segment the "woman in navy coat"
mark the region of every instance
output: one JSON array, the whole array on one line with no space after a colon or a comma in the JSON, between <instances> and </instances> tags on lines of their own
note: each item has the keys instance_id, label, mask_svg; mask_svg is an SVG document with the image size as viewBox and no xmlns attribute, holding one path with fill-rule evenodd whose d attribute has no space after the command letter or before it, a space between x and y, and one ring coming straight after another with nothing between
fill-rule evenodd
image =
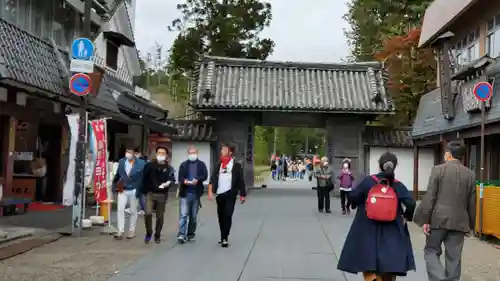
<instances>
[{"instance_id":1,"label":"woman in navy coat","mask_svg":"<svg viewBox=\"0 0 500 281\"><path fill-rule=\"evenodd\" d=\"M397 165L397 158L394 154L387 152L379 158L380 173L375 177L387 179L396 192L401 207L396 220L391 222L378 222L370 219L366 216L365 203L369 190L378 183L369 175L348 195L354 208L359 207L344 244L338 265L338 269L347 272L355 274L362 272L366 281L383 280L395 280L397 276L406 276L407 271L415 269L415 262L409 233L406 221L412 220L416 204L406 186L402 183L395 180L394 171Z\"/></svg>"}]
</instances>

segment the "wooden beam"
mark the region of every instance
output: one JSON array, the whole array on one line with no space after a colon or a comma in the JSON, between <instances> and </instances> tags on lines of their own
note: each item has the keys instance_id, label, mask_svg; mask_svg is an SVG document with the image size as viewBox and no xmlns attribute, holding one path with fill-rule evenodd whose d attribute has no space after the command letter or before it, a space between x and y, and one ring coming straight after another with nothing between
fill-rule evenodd
<instances>
[{"instance_id":1,"label":"wooden beam","mask_svg":"<svg viewBox=\"0 0 500 281\"><path fill-rule=\"evenodd\" d=\"M419 198L419 189L418 187L419 183L418 179L419 171L419 148L416 144L413 148L413 159L414 157L413 166L413 194L414 200L418 200Z\"/></svg>"},{"instance_id":2,"label":"wooden beam","mask_svg":"<svg viewBox=\"0 0 500 281\"><path fill-rule=\"evenodd\" d=\"M15 144L16 134L17 122L16 118L12 117L8 117L4 129L3 136L9 136L3 140L5 140L4 144L2 148L4 157L3 161L4 165L3 169L4 183L3 189L4 193L3 194L7 196L11 194L11 190L13 185L13 172L15 156Z\"/></svg>"}]
</instances>

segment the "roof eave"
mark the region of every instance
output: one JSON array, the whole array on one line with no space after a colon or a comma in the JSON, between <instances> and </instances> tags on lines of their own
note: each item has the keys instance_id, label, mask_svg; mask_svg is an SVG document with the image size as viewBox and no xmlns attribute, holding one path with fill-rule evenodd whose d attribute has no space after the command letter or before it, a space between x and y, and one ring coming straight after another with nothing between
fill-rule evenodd
<instances>
[{"instance_id":1,"label":"roof eave","mask_svg":"<svg viewBox=\"0 0 500 281\"><path fill-rule=\"evenodd\" d=\"M352 110L350 109L331 109L333 110L325 109L305 109L283 108L267 108L257 107L253 108L247 107L214 107L196 106L192 108L197 111L214 112L226 112L228 111L233 112L236 110L243 112L260 112L264 110L267 112L273 112L308 113L313 113L336 114L348 114L371 115L393 115L396 113L391 110L383 111L385 110L375 111Z\"/></svg>"},{"instance_id":2,"label":"roof eave","mask_svg":"<svg viewBox=\"0 0 500 281\"><path fill-rule=\"evenodd\" d=\"M438 38L441 35L466 12L479 0L473 0L459 12L449 21L435 33L427 39L419 42L418 48L422 48L431 47L431 46Z\"/></svg>"}]
</instances>

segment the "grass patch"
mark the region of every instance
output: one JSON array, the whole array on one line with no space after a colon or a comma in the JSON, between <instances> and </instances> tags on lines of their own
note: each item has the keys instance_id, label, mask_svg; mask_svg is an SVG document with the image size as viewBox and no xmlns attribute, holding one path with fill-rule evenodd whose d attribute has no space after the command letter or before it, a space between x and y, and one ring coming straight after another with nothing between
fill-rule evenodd
<instances>
[{"instance_id":1,"label":"grass patch","mask_svg":"<svg viewBox=\"0 0 500 281\"><path fill-rule=\"evenodd\" d=\"M255 184L259 184L263 182L269 177L270 171L270 167L266 165L258 165L254 166L254 182Z\"/></svg>"}]
</instances>

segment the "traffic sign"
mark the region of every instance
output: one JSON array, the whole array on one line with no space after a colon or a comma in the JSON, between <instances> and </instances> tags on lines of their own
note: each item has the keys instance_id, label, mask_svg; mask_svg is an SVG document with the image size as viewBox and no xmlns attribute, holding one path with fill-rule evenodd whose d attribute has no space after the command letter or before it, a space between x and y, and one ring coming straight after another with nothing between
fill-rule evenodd
<instances>
[{"instance_id":1,"label":"traffic sign","mask_svg":"<svg viewBox=\"0 0 500 281\"><path fill-rule=\"evenodd\" d=\"M95 48L94 44L90 39L86 38L79 38L75 40L74 40L72 44L72 58L74 59L87 61L92 60L92 58L94 54Z\"/></svg>"},{"instance_id":2,"label":"traffic sign","mask_svg":"<svg viewBox=\"0 0 500 281\"><path fill-rule=\"evenodd\" d=\"M77 73L72 76L69 83L70 91L74 94L78 96L84 96L89 94L91 90L92 85L91 84L91 77L86 74L81 73Z\"/></svg>"},{"instance_id":3,"label":"traffic sign","mask_svg":"<svg viewBox=\"0 0 500 281\"><path fill-rule=\"evenodd\" d=\"M476 98L480 101L485 101L490 100L493 94L493 88L491 84L487 82L478 82L474 87L473 92Z\"/></svg>"}]
</instances>

